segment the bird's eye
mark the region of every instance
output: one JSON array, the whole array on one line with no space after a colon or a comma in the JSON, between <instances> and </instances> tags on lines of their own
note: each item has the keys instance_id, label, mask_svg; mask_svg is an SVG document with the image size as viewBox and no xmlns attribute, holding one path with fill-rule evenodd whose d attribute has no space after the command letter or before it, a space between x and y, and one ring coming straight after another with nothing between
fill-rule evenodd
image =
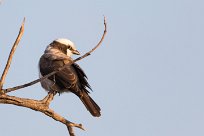
<instances>
[{"instance_id":1,"label":"bird's eye","mask_svg":"<svg viewBox=\"0 0 204 136\"><path fill-rule=\"evenodd\" d=\"M70 49L71 49L71 46L69 44L67 48Z\"/></svg>"}]
</instances>

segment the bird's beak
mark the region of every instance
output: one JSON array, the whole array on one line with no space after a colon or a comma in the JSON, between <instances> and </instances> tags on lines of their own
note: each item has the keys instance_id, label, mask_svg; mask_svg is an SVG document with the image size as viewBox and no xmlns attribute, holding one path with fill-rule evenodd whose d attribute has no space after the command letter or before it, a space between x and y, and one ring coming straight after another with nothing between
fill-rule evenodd
<instances>
[{"instance_id":1,"label":"bird's beak","mask_svg":"<svg viewBox=\"0 0 204 136\"><path fill-rule=\"evenodd\" d=\"M80 55L79 51L75 50L73 50L72 53L78 55Z\"/></svg>"}]
</instances>

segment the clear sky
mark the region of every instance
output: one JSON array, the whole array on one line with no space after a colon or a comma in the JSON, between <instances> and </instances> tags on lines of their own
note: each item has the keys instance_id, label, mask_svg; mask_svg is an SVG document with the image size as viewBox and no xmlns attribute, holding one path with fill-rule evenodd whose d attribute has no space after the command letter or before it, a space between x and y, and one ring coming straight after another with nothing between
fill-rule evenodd
<instances>
[{"instance_id":1,"label":"clear sky","mask_svg":"<svg viewBox=\"0 0 204 136\"><path fill-rule=\"evenodd\" d=\"M38 61L46 46L55 39L61 37L68 38L74 42L79 50L82 54L88 51L97 44L103 32L103 15L107 16L108 30L107 36L101 47L96 50L92 55L78 62L87 74L91 85L94 91L90 94L101 107L103 115L99 118L92 117L77 97L70 93L55 97L51 105L53 109L71 121L78 123L82 123L86 129L85 131L75 128L76 136L122 136L126 135L131 136L204 136L204 66L203 62L204 54L204 0L128 0L124 1L120 0L90 0L86 1L82 0L63 0L53 1L47 0L39 1L17 0L11 1L7 0L3 0L0 6L0 73L2 73L10 49L18 33L23 17L26 17L25 32L23 37L16 52L8 75L6 79L5 88L10 87L31 81L38 78ZM67 136L68 134L65 126L38 112L28 109L11 105L0 105L0 131L3 136L25 135L34 136L53 135ZM12 95L36 99L42 99L47 93L40 87L40 83L33 86L9 94Z\"/></svg>"}]
</instances>

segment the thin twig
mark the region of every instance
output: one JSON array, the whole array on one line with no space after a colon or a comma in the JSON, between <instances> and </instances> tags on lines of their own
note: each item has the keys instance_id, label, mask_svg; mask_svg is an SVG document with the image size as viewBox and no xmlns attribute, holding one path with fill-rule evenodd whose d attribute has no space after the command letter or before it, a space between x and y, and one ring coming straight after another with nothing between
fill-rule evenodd
<instances>
[{"instance_id":1,"label":"thin twig","mask_svg":"<svg viewBox=\"0 0 204 136\"><path fill-rule=\"evenodd\" d=\"M4 93L6 93L21 89L35 84L41 81L42 81L47 78L66 68L68 66L72 64L68 64L66 65L65 65L57 70L50 73L45 76L31 82L25 84L10 88L4 89L3 90ZM91 50L82 56L74 60L73 63L78 61L88 56L99 47L104 39L107 32L107 26L106 19L104 16L104 25L105 29L104 27L104 32L100 40L96 46Z\"/></svg>"},{"instance_id":2,"label":"thin twig","mask_svg":"<svg viewBox=\"0 0 204 136\"><path fill-rule=\"evenodd\" d=\"M99 47L104 39L107 32L107 27L106 18L104 15L104 25L105 29L104 27L104 32L101 38L101 39L95 47L91 50L82 56L77 58L77 59L74 60L74 62L76 62L88 56Z\"/></svg>"},{"instance_id":3,"label":"thin twig","mask_svg":"<svg viewBox=\"0 0 204 136\"><path fill-rule=\"evenodd\" d=\"M2 90L5 79L7 74L10 67L11 62L15 51L19 43L24 32L24 28L25 18L24 18L20 29L19 32L18 37L17 35L16 41L15 41L11 50L8 58L7 63L2 74L0 82L0 90L1 92L0 93L2 93Z\"/></svg>"}]
</instances>

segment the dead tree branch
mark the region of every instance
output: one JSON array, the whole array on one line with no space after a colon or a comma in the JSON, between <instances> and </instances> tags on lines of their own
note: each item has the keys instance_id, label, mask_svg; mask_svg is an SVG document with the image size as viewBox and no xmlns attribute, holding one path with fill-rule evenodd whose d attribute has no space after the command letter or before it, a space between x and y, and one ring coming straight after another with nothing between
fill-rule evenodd
<instances>
[{"instance_id":1,"label":"dead tree branch","mask_svg":"<svg viewBox=\"0 0 204 136\"><path fill-rule=\"evenodd\" d=\"M52 100L54 99L55 93L48 93L48 95L44 98L41 100L36 100L24 98L17 97L8 95L7 93L13 91L27 87L35 84L51 76L64 69L67 65L64 66L56 71L53 72L43 77L28 83L14 87L5 89L3 89L4 82L7 74L10 67L11 61L18 44L19 43L24 31L24 29L25 17L24 19L20 29L19 33L13 46L11 50L8 58L7 63L1 77L0 84L0 104L12 104L18 106L29 108L33 110L41 112L57 121L58 121L66 125L68 131L70 135L71 136L75 136L73 129L73 127L75 127L85 130L82 125L83 124L78 124L71 122L55 112L51 109L50 108L49 106ZM99 47L104 39L105 36L107 31L106 20L104 16L104 23L105 29L100 41L99 42L93 49L82 56L74 60L74 62L78 61L88 56Z\"/></svg>"},{"instance_id":2,"label":"dead tree branch","mask_svg":"<svg viewBox=\"0 0 204 136\"><path fill-rule=\"evenodd\" d=\"M19 43L22 36L24 32L24 27L25 19L24 17L23 22L21 26L20 30L15 42L14 43L14 44L11 50L8 58L7 63L3 72L2 77L1 75L0 86L0 90L2 90L5 79L7 74L10 67L11 62L15 51L18 45L18 43Z\"/></svg>"},{"instance_id":3,"label":"dead tree branch","mask_svg":"<svg viewBox=\"0 0 204 136\"><path fill-rule=\"evenodd\" d=\"M5 95L7 94L0 95L0 103L3 104L11 104L23 107L29 108L33 110L41 112L57 121L61 122L62 123L67 126L67 129L68 127L70 131L71 129L72 131L68 133L72 133L70 136L74 136L73 132L72 127L77 127L83 130L85 130L81 124L76 124L69 121L60 115L55 112L51 109L49 107L50 103L53 99L54 98L54 94L50 93L42 100L36 100L24 98L21 98L13 96Z\"/></svg>"}]
</instances>

